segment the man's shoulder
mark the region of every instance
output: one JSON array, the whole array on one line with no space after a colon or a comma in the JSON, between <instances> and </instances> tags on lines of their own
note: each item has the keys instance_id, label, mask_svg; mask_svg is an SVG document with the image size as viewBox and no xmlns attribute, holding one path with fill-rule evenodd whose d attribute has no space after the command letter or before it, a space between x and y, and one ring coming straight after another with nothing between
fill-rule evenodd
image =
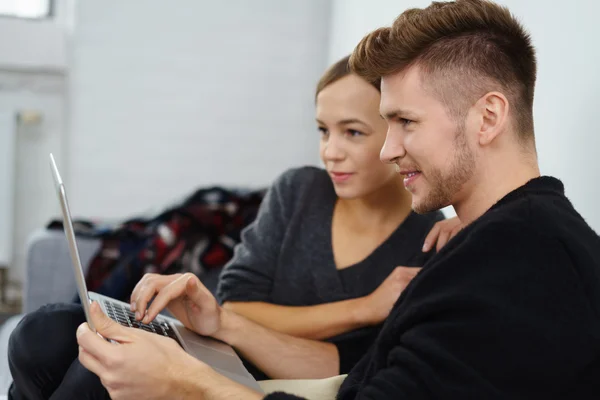
<instances>
[{"instance_id":1,"label":"man's shoulder","mask_svg":"<svg viewBox=\"0 0 600 400\"><path fill-rule=\"evenodd\" d=\"M542 280L553 284L557 282L578 279L573 273L572 265L564 246L559 241L531 226L520 216L512 216L505 218L488 215L463 229L434 256L415 279L415 296L429 298L429 292L434 291L440 296L458 301L466 296L477 295L481 299L500 293L511 293L525 283L537 282Z\"/></svg>"},{"instance_id":2,"label":"man's shoulder","mask_svg":"<svg viewBox=\"0 0 600 400\"><path fill-rule=\"evenodd\" d=\"M432 261L431 265L441 267L436 269L437 273L452 273L481 278L482 275L494 276L496 280L503 279L510 275L518 279L541 279L584 286L588 297L594 299L593 303L600 305L600 238L577 212L565 196L543 193L539 195L523 196L499 207L494 207L477 220L458 233L440 252Z\"/></svg>"},{"instance_id":3,"label":"man's shoulder","mask_svg":"<svg viewBox=\"0 0 600 400\"><path fill-rule=\"evenodd\" d=\"M482 275L499 277L513 274L519 275L533 273L564 274L572 263L565 242L561 240L560 235L553 229L542 229L527 212L517 208L515 213L489 213L465 228L454 237L429 263L434 274L443 274L460 275L467 279L481 279Z\"/></svg>"},{"instance_id":4,"label":"man's shoulder","mask_svg":"<svg viewBox=\"0 0 600 400\"><path fill-rule=\"evenodd\" d=\"M472 233L465 238L465 245L476 246L491 241L501 245L523 248L522 244L528 244L530 252L535 250L549 252L567 250L583 243L587 243L591 246L598 244L600 253L600 238L576 210L564 194L559 194L555 192L534 192L513 200L498 207L494 207L473 223L466 231Z\"/></svg>"},{"instance_id":5,"label":"man's shoulder","mask_svg":"<svg viewBox=\"0 0 600 400\"><path fill-rule=\"evenodd\" d=\"M535 251L541 246L553 241L553 234L552 229L543 231L536 222L537 218L526 208L515 207L501 212L490 212L472 223L460 232L459 245L464 251L470 251L477 248L477 252L493 252L505 256L515 256L522 250Z\"/></svg>"}]
</instances>

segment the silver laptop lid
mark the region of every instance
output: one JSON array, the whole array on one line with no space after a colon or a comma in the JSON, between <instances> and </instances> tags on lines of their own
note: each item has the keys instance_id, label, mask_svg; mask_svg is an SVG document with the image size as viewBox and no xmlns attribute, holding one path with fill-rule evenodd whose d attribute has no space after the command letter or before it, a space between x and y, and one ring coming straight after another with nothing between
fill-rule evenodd
<instances>
[{"instance_id":1,"label":"silver laptop lid","mask_svg":"<svg viewBox=\"0 0 600 400\"><path fill-rule=\"evenodd\" d=\"M86 319L91 330L97 332L90 317L90 304L91 302L89 298L82 266L78 250L69 207L68 204L65 188L59 172L56 163L52 154L50 154L50 162L56 188L62 212L64 230L68 244L73 267L80 300L85 312Z\"/></svg>"}]
</instances>

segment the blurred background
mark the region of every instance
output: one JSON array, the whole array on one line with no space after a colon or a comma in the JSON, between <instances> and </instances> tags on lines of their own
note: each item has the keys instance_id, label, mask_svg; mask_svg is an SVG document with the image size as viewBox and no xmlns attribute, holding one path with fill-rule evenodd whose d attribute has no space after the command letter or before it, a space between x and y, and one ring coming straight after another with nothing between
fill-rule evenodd
<instances>
[{"instance_id":1,"label":"blurred background","mask_svg":"<svg viewBox=\"0 0 600 400\"><path fill-rule=\"evenodd\" d=\"M351 51L364 34L390 22L406 8L428 6L429 0L172 0L0 0L0 261L3 297L17 299L24 281L28 239L60 214L48 163L48 153L53 152L67 186L73 215L93 219L120 219L163 205L200 187L218 185L252 188L265 187L287 167L318 164L318 136L314 121L314 91L317 80L328 65ZM535 106L537 143L542 173L562 178L571 201L596 231L600 231L598 200L600 138L597 120L600 91L599 3L592 0L573 0L566 5L542 0L502 0L523 22L531 33L538 52L539 70Z\"/></svg>"}]
</instances>

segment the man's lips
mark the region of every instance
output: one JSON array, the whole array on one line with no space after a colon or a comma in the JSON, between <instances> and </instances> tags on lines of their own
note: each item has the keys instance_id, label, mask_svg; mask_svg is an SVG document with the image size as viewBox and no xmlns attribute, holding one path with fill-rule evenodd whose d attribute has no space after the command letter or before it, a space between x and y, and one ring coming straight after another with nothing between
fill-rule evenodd
<instances>
[{"instance_id":1,"label":"man's lips","mask_svg":"<svg viewBox=\"0 0 600 400\"><path fill-rule=\"evenodd\" d=\"M408 176L413 174L420 173L421 171L415 168L413 168L399 167L398 170L399 173L403 175Z\"/></svg>"},{"instance_id":2,"label":"man's lips","mask_svg":"<svg viewBox=\"0 0 600 400\"><path fill-rule=\"evenodd\" d=\"M405 177L403 181L405 187L407 187L413 183L421 176L421 171L415 170L400 169L400 174L404 175Z\"/></svg>"}]
</instances>

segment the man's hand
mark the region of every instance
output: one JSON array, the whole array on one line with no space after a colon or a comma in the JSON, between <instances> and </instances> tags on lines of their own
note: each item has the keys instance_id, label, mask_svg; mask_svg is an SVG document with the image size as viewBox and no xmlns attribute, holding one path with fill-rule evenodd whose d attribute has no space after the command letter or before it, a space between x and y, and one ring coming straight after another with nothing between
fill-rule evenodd
<instances>
[{"instance_id":1,"label":"man's hand","mask_svg":"<svg viewBox=\"0 0 600 400\"><path fill-rule=\"evenodd\" d=\"M422 252L428 252L434 248L439 252L441 248L461 230L464 226L457 216L452 218L437 222L430 231L425 240Z\"/></svg>"},{"instance_id":2,"label":"man's hand","mask_svg":"<svg viewBox=\"0 0 600 400\"><path fill-rule=\"evenodd\" d=\"M162 276L154 274L146 274L134 289L131 298L131 309L139 313L138 319L143 318L143 323L149 323L166 306L187 328L205 336L209 336L229 344L255 365L272 377L285 378L328 377L339 373L339 358L337 348L330 343L297 338L271 331L232 312L221 308L212 294L206 289L195 275L190 274ZM212 390L217 387L212 383L225 378L215 372L213 379L200 379L200 384L208 380L212 386L205 390ZM218 390L230 390L230 384L218 386ZM154 296L154 300L148 308L147 305ZM293 364L284 361L294 359ZM219 391L218 396L223 394Z\"/></svg>"},{"instance_id":3,"label":"man's hand","mask_svg":"<svg viewBox=\"0 0 600 400\"><path fill-rule=\"evenodd\" d=\"M237 395L233 398L261 399L260 395L220 375L205 364L186 353L174 340L138 329L128 328L121 326L104 315L97 303L92 303L91 308L91 317L100 335L118 342L118 344L110 343L90 330L86 322L77 329L77 338L79 345L79 361L88 369L97 375L113 400L140 399L225 399L224 395Z\"/></svg>"},{"instance_id":4,"label":"man's hand","mask_svg":"<svg viewBox=\"0 0 600 400\"><path fill-rule=\"evenodd\" d=\"M212 336L220 329L221 308L214 297L193 273L168 275L145 274L133 291L131 297L131 308L136 314L136 319L141 319L145 323L149 323L157 316L159 312L166 308L187 328L205 336ZM156 296L150 306L146 309L147 305L154 296Z\"/></svg>"},{"instance_id":5,"label":"man's hand","mask_svg":"<svg viewBox=\"0 0 600 400\"><path fill-rule=\"evenodd\" d=\"M137 398L154 399L177 398L178 392L181 388L178 381L182 375L188 375L192 372L197 373L209 368L186 353L174 340L138 329L126 328L109 319L101 310L98 304L94 302L91 306L91 317L100 335L118 342L118 344L110 343L90 330L86 322L77 329L77 338L79 345L79 361L88 369L97 375L113 399L132 399Z\"/></svg>"},{"instance_id":6,"label":"man's hand","mask_svg":"<svg viewBox=\"0 0 600 400\"><path fill-rule=\"evenodd\" d=\"M367 296L359 299L360 305L357 310L360 314L359 319L370 325L375 325L383 322L388 316L394 305L402 292L408 285L416 275L420 272L421 268L415 267L397 267L380 285L374 292Z\"/></svg>"}]
</instances>

